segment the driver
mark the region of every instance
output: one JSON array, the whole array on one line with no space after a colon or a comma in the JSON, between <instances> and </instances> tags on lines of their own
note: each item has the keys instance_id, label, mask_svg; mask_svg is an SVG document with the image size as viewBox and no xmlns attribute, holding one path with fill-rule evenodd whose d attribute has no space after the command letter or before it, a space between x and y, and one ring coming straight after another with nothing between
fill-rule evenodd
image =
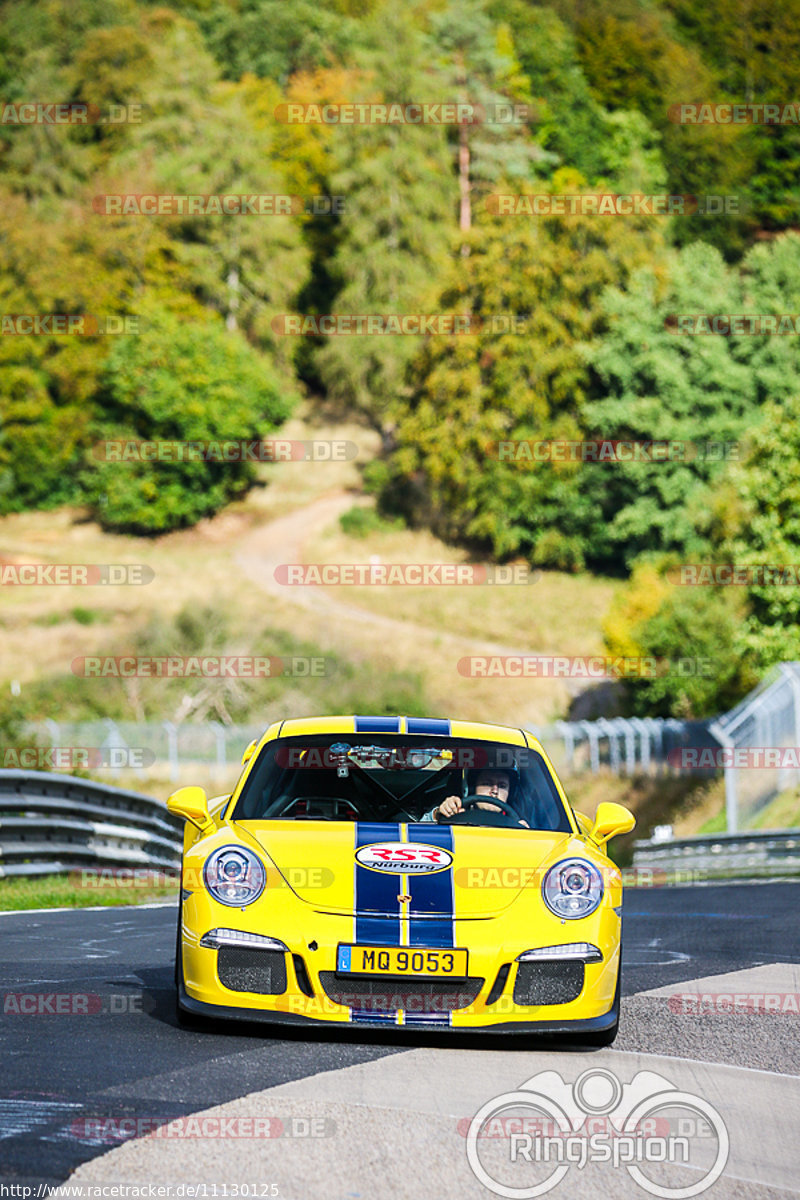
<instances>
[{"instance_id":1,"label":"driver","mask_svg":"<svg viewBox=\"0 0 800 1200\"><path fill-rule=\"evenodd\" d=\"M482 768L478 773L473 786L467 785L471 794L486 796L488 801L479 803L476 807L495 812L503 812L500 807L490 802L491 796L508 805L512 781L512 771L500 768ZM422 817L422 821L438 821L442 818L449 818L464 810L461 798L455 795L450 795L444 801ZM528 822L520 819L519 824L529 828Z\"/></svg>"}]
</instances>

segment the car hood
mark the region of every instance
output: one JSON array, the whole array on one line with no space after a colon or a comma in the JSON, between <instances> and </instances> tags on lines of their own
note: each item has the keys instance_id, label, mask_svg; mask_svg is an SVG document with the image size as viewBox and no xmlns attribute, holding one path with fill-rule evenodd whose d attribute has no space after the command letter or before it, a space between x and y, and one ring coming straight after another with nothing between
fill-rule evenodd
<instances>
[{"instance_id":1,"label":"car hood","mask_svg":"<svg viewBox=\"0 0 800 1200\"><path fill-rule=\"evenodd\" d=\"M568 848L572 835L559 832L524 831L430 824L398 825L391 824L272 821L266 822L249 821L238 824L252 837L298 897L321 912L388 916L482 918L499 915L524 892L539 894L544 871Z\"/></svg>"}]
</instances>

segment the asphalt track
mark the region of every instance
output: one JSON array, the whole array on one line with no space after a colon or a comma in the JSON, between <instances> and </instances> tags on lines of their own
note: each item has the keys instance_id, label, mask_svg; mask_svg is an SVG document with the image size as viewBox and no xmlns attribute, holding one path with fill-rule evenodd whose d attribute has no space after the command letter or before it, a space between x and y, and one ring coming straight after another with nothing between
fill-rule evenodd
<instances>
[{"instance_id":1,"label":"asphalt track","mask_svg":"<svg viewBox=\"0 0 800 1200\"><path fill-rule=\"evenodd\" d=\"M799 884L781 883L627 890L623 922L623 1011L621 1033L611 1050L591 1051L561 1044L489 1040L424 1032L282 1030L276 1038L264 1026L234 1025L197 1034L176 1027L172 977L176 910L173 906L0 914L0 979L2 983L0 1126L0 1199L59 1184L72 1175L70 1183L173 1186L204 1184L206 1198L278 1196L286 1200L352 1200L357 1197L491 1197L467 1166L465 1131L480 1106L546 1070L571 1083L585 1070L612 1071L624 1084L646 1069L713 1106L729 1128L730 1152L725 1172L703 1194L710 1197L783 1197L800 1193L800 1022L794 1002L780 1011L695 1012L676 996L696 992L800 995ZM580 1176L580 1195L651 1195L619 1165L589 1163ZM146 1137L154 1128L217 1107L234 1121L212 1136ZM577 1177L574 1173L546 1194L573 1196ZM247 1136L247 1122L262 1117L261 1136Z\"/></svg>"}]
</instances>

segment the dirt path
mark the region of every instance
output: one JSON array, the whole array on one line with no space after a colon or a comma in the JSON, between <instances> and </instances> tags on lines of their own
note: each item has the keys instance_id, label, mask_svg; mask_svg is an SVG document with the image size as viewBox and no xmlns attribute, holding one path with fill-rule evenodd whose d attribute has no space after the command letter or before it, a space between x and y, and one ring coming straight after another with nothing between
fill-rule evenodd
<instances>
[{"instance_id":1,"label":"dirt path","mask_svg":"<svg viewBox=\"0 0 800 1200\"><path fill-rule=\"evenodd\" d=\"M383 615L338 599L321 586L283 586L275 580L275 569L282 564L304 562L304 547L311 535L334 522L354 504L354 494L339 490L319 498L308 505L257 528L244 537L233 556L242 574L285 605L303 609L316 626L315 633L325 644L356 643L363 649L366 643L392 658L396 666L418 666L444 656L452 671L456 655L516 655L530 653L528 649L470 637ZM518 680L495 679L479 681L506 695L516 693L514 724L539 724L550 720L555 709L563 707L568 698L580 690L580 681L532 679ZM499 712L487 719L503 721L512 718ZM519 711L520 688L524 688L524 711ZM462 686L479 682L458 677Z\"/></svg>"}]
</instances>

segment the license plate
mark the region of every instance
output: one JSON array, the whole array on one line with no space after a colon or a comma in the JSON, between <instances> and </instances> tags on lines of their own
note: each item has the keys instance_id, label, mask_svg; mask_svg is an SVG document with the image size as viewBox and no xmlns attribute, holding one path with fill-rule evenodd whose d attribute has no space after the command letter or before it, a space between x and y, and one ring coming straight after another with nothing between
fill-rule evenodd
<instances>
[{"instance_id":1,"label":"license plate","mask_svg":"<svg viewBox=\"0 0 800 1200\"><path fill-rule=\"evenodd\" d=\"M429 978L466 979L468 972L468 951L464 949L418 948L357 945L339 945L337 957L337 972L343 974L362 974Z\"/></svg>"}]
</instances>

